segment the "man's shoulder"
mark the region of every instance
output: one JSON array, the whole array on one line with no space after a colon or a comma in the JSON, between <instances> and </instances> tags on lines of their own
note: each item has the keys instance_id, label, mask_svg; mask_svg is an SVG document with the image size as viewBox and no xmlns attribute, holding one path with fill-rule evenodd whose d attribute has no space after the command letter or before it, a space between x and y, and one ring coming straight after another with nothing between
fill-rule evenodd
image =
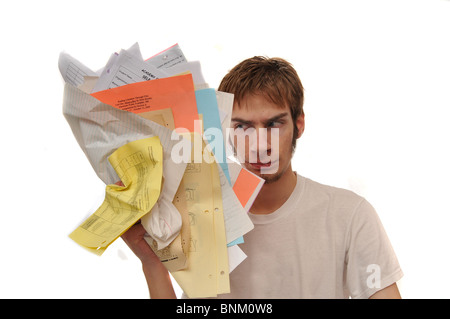
<instances>
[{"instance_id":1,"label":"man's shoulder","mask_svg":"<svg viewBox=\"0 0 450 319\"><path fill-rule=\"evenodd\" d=\"M299 176L299 178L304 180L305 190L319 194L323 194L332 197L346 198L352 200L359 201L364 198L353 191L343 188L330 185L315 181L307 177Z\"/></svg>"},{"instance_id":2,"label":"man's shoulder","mask_svg":"<svg viewBox=\"0 0 450 319\"><path fill-rule=\"evenodd\" d=\"M343 230L347 229L349 223L353 220L355 216L360 216L357 218L367 219L371 219L374 214L374 210L368 201L360 195L350 190L317 182L305 177L299 177L305 180L303 181L304 188L303 195L301 200L303 209L310 216L314 216L315 219L320 218L328 220L330 224L335 225Z\"/></svg>"},{"instance_id":3,"label":"man's shoulder","mask_svg":"<svg viewBox=\"0 0 450 319\"><path fill-rule=\"evenodd\" d=\"M352 191L347 189L329 185L321 183L305 177L299 176L300 179L303 179L304 190L303 191L303 198L308 201L309 201L314 205L324 205L338 209L343 209L348 210L360 205L361 203L365 201L365 198L358 194Z\"/></svg>"}]
</instances>

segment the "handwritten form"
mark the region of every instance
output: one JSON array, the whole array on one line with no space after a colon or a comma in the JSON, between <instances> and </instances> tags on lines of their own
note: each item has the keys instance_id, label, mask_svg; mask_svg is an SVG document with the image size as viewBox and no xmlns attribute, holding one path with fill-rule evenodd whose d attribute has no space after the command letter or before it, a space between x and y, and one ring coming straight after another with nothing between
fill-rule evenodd
<instances>
[{"instance_id":1,"label":"handwritten form","mask_svg":"<svg viewBox=\"0 0 450 319\"><path fill-rule=\"evenodd\" d=\"M110 185L106 186L106 193L104 202L89 218L70 234L70 238L87 249L97 254L101 255L110 244L148 212L156 202L160 194L162 178L162 147L157 136L128 143L117 150L109 157L109 161L121 180L124 186Z\"/></svg>"}]
</instances>

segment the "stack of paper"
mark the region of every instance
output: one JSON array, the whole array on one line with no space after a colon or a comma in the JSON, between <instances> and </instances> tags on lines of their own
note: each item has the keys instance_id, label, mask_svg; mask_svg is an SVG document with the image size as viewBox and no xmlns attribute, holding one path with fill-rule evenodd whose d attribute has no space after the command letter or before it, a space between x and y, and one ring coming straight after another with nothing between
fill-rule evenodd
<instances>
[{"instance_id":1,"label":"stack of paper","mask_svg":"<svg viewBox=\"0 0 450 319\"><path fill-rule=\"evenodd\" d=\"M229 273L247 256L238 248L245 234L254 227L247 214L264 181L227 159L225 131L229 124L233 102L233 95L209 88L203 77L199 62L188 62L179 46L175 45L144 61L137 43L129 49L112 54L104 68L95 72L66 53L60 54L59 67L65 82L63 112L78 142L98 176L107 184L105 202L69 236L80 245L97 254L101 255L111 243L140 219L148 234L146 240L175 279L189 297L210 297L229 292Z\"/></svg>"}]
</instances>

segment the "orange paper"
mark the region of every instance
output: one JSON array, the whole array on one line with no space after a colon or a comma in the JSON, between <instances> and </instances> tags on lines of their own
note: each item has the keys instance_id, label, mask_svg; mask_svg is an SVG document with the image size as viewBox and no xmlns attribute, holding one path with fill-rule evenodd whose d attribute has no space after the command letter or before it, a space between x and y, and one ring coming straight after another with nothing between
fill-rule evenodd
<instances>
[{"instance_id":1,"label":"orange paper","mask_svg":"<svg viewBox=\"0 0 450 319\"><path fill-rule=\"evenodd\" d=\"M139 113L170 108L172 109L175 127L177 129L184 128L194 133L194 120L198 120L198 113L196 103L194 84L191 74L177 76L134 83L102 91L96 92L91 95L102 102L117 108L135 113Z\"/></svg>"},{"instance_id":2,"label":"orange paper","mask_svg":"<svg viewBox=\"0 0 450 319\"><path fill-rule=\"evenodd\" d=\"M242 206L245 207L247 203L257 187L261 180L256 177L249 172L242 168L233 186L233 190L238 198Z\"/></svg>"}]
</instances>

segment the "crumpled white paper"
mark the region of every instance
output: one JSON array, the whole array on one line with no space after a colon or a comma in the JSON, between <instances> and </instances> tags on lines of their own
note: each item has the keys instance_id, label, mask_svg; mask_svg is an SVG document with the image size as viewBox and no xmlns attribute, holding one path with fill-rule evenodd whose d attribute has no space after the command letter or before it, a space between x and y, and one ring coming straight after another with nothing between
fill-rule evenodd
<instances>
[{"instance_id":1,"label":"crumpled white paper","mask_svg":"<svg viewBox=\"0 0 450 319\"><path fill-rule=\"evenodd\" d=\"M164 182L160 197L150 213L142 218L142 223L147 232L158 244L158 249L165 248L180 232L182 223L180 214L172 202L182 178L187 164L183 163L176 164L172 161L170 156L172 148L181 138L175 132L152 121L141 117L136 114L118 109L103 103L73 85L66 83L64 89L63 113L78 143L100 179L107 184L112 184L118 182L119 178L107 159L116 149L132 141L157 135L160 139L164 151L163 160L163 172ZM173 133L177 138L171 139Z\"/></svg>"}]
</instances>

